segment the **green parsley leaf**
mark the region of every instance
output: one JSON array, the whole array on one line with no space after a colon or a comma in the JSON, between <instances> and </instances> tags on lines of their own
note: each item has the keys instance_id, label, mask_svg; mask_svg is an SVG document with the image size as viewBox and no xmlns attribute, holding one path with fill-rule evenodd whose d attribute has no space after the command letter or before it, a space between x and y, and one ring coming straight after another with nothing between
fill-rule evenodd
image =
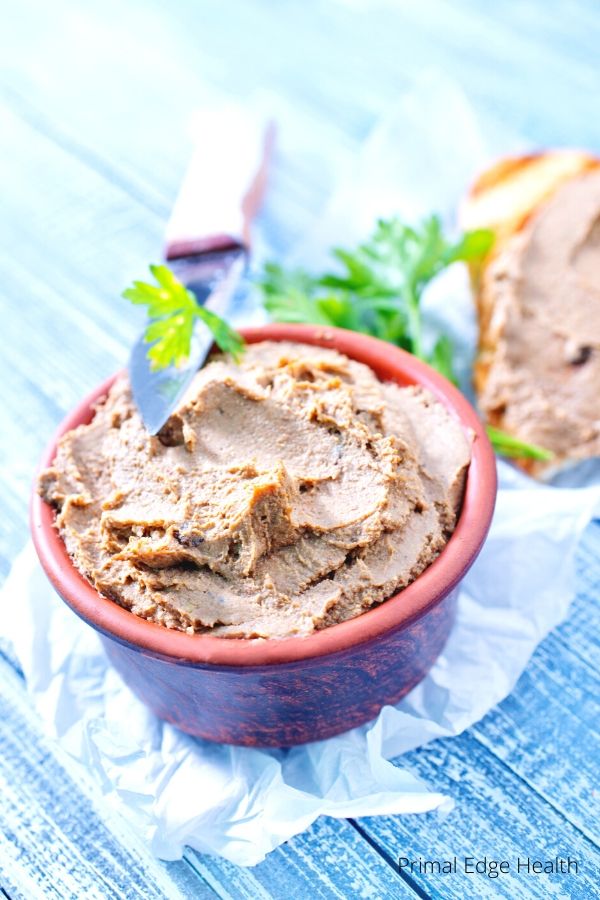
<instances>
[{"instance_id":1,"label":"green parsley leaf","mask_svg":"<svg viewBox=\"0 0 600 900\"><path fill-rule=\"evenodd\" d=\"M150 265L150 271L157 284L136 281L121 295L134 304L146 307L149 320L143 339L150 344L147 354L153 370L183 365L189 357L195 320L201 319L213 334L215 342L223 352L230 353L237 362L244 348L243 338L223 319L198 303L193 293L183 285L166 265Z\"/></svg>"},{"instance_id":2,"label":"green parsley leaf","mask_svg":"<svg viewBox=\"0 0 600 900\"><path fill-rule=\"evenodd\" d=\"M479 229L465 233L459 241L452 247L447 259L448 264L456 261L471 262L477 262L484 258L490 250L494 242L494 235L492 231L485 229Z\"/></svg>"},{"instance_id":3,"label":"green parsley leaf","mask_svg":"<svg viewBox=\"0 0 600 900\"><path fill-rule=\"evenodd\" d=\"M294 269L286 270L280 265L276 263L266 263L260 284L263 294L263 301L265 308L275 321L297 323L310 323L329 325L334 324L326 313L321 311L312 296L316 287L315 279L302 269Z\"/></svg>"},{"instance_id":4,"label":"green parsley leaf","mask_svg":"<svg viewBox=\"0 0 600 900\"><path fill-rule=\"evenodd\" d=\"M338 269L315 276L301 269L287 270L275 263L268 263L257 282L266 309L275 320L287 322L302 322L336 326L371 334L400 346L436 366L453 380L451 347L447 338L437 343L431 353L427 353L423 343L420 304L424 289L438 274L454 262L478 260L489 251L493 241L493 233L483 230L469 232L453 243L445 237L439 217L432 215L413 228L396 219L379 220L371 237L353 249L335 248L331 251Z\"/></svg>"}]
</instances>

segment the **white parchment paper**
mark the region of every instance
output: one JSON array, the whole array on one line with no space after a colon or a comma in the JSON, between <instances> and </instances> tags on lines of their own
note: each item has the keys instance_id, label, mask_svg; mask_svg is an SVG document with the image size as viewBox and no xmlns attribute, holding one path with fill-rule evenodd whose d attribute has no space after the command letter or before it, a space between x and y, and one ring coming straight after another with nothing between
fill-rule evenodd
<instances>
[{"instance_id":1,"label":"white parchment paper","mask_svg":"<svg viewBox=\"0 0 600 900\"><path fill-rule=\"evenodd\" d=\"M17 559L0 597L0 603L10 606L10 615L0 616L0 635L11 640L45 727L164 859L178 859L185 845L246 865L254 865L279 844L309 826L321 813L339 817L451 810L453 799L432 791L394 758L431 740L459 734L505 697L512 689L540 640L565 617L574 591L574 555L581 533L594 514L600 514L600 487L563 488L538 485L499 462L500 492L491 531L482 553L461 585L456 623L444 651L425 680L396 707L385 707L374 722L331 739L288 750L267 751L212 744L185 735L148 712L107 664L98 637L54 595L29 545ZM296 251L296 258L306 263L318 258L324 247L365 234L375 216L398 212L411 218L433 208L449 214L472 172L488 158L485 137L467 101L456 88L436 76L427 76L376 128L332 195L324 215ZM463 372L467 372L475 333L465 276L458 267L437 284L426 300L431 321L442 320L457 340ZM236 308L237 319L260 315L245 302Z\"/></svg>"}]
</instances>

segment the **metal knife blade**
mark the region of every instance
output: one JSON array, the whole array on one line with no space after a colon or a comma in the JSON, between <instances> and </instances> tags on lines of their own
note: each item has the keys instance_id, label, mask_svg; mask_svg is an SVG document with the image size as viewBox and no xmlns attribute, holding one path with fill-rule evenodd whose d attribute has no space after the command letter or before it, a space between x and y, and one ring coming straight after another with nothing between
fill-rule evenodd
<instances>
[{"instance_id":1,"label":"metal knife blade","mask_svg":"<svg viewBox=\"0 0 600 900\"><path fill-rule=\"evenodd\" d=\"M166 230L165 258L177 276L196 296L199 303L222 316L244 270L250 245L250 225L264 195L268 165L273 147L275 130L273 122L268 122L265 127L251 115L241 115L239 109L223 109L212 113L204 111L196 122L199 129L198 141L173 208ZM134 399L150 434L158 433L178 404L195 374L204 362L213 343L213 337L203 322L197 322L194 332L190 357L184 366L152 371L147 356L148 346L141 335L130 356L129 371Z\"/></svg>"},{"instance_id":2,"label":"metal knife blade","mask_svg":"<svg viewBox=\"0 0 600 900\"><path fill-rule=\"evenodd\" d=\"M141 334L134 346L129 361L129 373L134 401L141 413L145 425L150 434L157 434L167 421L199 369L204 363L214 342L213 334L203 322L197 321L194 330L190 355L185 365L178 367L173 366L153 372L147 355L148 345ZM244 272L246 265L246 250L240 248L219 253L183 259L179 266L175 261L171 267L196 296L200 304L222 316Z\"/></svg>"}]
</instances>

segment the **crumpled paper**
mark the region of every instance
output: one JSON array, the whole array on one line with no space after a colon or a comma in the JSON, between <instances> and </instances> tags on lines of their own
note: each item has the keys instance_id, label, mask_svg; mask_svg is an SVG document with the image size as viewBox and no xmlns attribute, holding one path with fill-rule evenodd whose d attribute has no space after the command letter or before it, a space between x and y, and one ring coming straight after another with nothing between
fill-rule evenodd
<instances>
[{"instance_id":1,"label":"crumpled paper","mask_svg":"<svg viewBox=\"0 0 600 900\"><path fill-rule=\"evenodd\" d=\"M461 584L456 623L444 650L426 678L397 707L385 707L375 721L331 739L286 750L236 748L191 738L151 715L108 665L97 636L66 607L49 586L30 545L18 557L0 596L0 603L10 606L10 615L0 617L0 635L11 640L45 727L151 845L161 859L179 859L186 845L242 865L255 865L272 849L309 826L321 814L341 817L451 810L453 799L432 791L401 764L388 761L433 739L459 734L509 694L541 639L565 617L574 591L574 556L581 533L600 508L600 487L559 488L534 483L507 464L499 462L500 491L490 534L480 556ZM399 211L411 218L432 208L449 211L474 169L486 161L485 140L472 109L458 89L438 77L428 76L377 126L318 221L295 256L306 263L330 244L366 233L374 215ZM455 337L463 373L467 373L475 329L464 274L458 267L438 282L426 300L430 323L441 320ZM248 302L237 299L236 318L253 314ZM426 151L427 170L419 163Z\"/></svg>"}]
</instances>

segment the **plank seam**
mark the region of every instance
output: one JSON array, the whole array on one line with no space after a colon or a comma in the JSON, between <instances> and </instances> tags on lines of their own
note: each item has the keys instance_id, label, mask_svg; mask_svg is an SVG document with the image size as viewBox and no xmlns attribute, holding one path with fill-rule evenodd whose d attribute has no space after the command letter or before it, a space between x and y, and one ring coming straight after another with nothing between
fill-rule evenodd
<instances>
[{"instance_id":1,"label":"plank seam","mask_svg":"<svg viewBox=\"0 0 600 900\"><path fill-rule=\"evenodd\" d=\"M397 877L401 880L422 900L432 900L432 897L421 888L416 881L406 874L399 871L398 866L388 852L375 841L358 823L355 819L347 819L352 826L359 834L382 858L392 870Z\"/></svg>"},{"instance_id":2,"label":"plank seam","mask_svg":"<svg viewBox=\"0 0 600 900\"><path fill-rule=\"evenodd\" d=\"M0 659L8 664L10 668L14 671L18 678L25 684L25 679L23 671L21 669L9 655L0 647Z\"/></svg>"},{"instance_id":3,"label":"plank seam","mask_svg":"<svg viewBox=\"0 0 600 900\"><path fill-rule=\"evenodd\" d=\"M595 850L600 851L600 844L582 829L582 827L572 820L568 814L554 803L551 799L544 795L538 788L528 781L521 775L507 762L494 752L494 750L480 739L474 730L468 728L467 732L479 745L483 750L491 755L508 772L512 775L524 786L530 791L534 792L542 802L547 804L551 809L574 829L583 839L587 843Z\"/></svg>"},{"instance_id":4,"label":"plank seam","mask_svg":"<svg viewBox=\"0 0 600 900\"><path fill-rule=\"evenodd\" d=\"M589 660L582 656L578 648L570 645L566 638L562 637L560 630L556 630L555 635L557 640L563 648L576 657L579 662L581 662L591 675L598 679L599 676L599 670L589 662Z\"/></svg>"},{"instance_id":5,"label":"plank seam","mask_svg":"<svg viewBox=\"0 0 600 900\"><path fill-rule=\"evenodd\" d=\"M187 856L184 851L182 858L183 862L191 869L194 874L214 895L222 900L227 896L218 892L213 885L206 879L199 870Z\"/></svg>"}]
</instances>

